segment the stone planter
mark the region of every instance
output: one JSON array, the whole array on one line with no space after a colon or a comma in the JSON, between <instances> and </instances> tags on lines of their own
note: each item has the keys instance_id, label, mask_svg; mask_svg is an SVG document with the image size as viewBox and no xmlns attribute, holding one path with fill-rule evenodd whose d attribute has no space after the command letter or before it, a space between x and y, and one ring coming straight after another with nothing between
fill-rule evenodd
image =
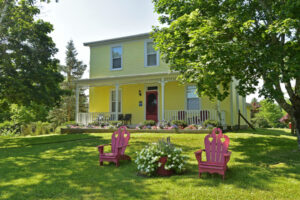
<instances>
[{"instance_id":1,"label":"stone planter","mask_svg":"<svg viewBox=\"0 0 300 200\"><path fill-rule=\"evenodd\" d=\"M170 176L174 173L173 172L172 170L168 170L164 169L164 167L167 161L167 157L161 157L158 162L162 163L161 164L161 165L159 168L158 166L157 173L159 176Z\"/></svg>"}]
</instances>

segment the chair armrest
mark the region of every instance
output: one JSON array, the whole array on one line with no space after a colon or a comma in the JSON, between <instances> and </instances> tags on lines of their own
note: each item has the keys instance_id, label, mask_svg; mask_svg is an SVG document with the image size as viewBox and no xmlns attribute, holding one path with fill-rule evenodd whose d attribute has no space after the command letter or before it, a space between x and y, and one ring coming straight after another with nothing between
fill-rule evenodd
<instances>
[{"instance_id":1,"label":"chair armrest","mask_svg":"<svg viewBox=\"0 0 300 200\"><path fill-rule=\"evenodd\" d=\"M97 146L98 150L100 154L103 154L104 146L107 146L112 144L105 144Z\"/></svg>"},{"instance_id":2,"label":"chair armrest","mask_svg":"<svg viewBox=\"0 0 300 200\"><path fill-rule=\"evenodd\" d=\"M198 162L201 162L202 158L202 152L206 150L203 149L195 152L194 151L195 155L195 156Z\"/></svg>"},{"instance_id":3,"label":"chair armrest","mask_svg":"<svg viewBox=\"0 0 300 200\"><path fill-rule=\"evenodd\" d=\"M226 157L230 157L231 155L231 151L229 151L223 155Z\"/></svg>"},{"instance_id":4,"label":"chair armrest","mask_svg":"<svg viewBox=\"0 0 300 200\"><path fill-rule=\"evenodd\" d=\"M231 153L231 151L228 151L228 152L224 154L224 161L226 165L230 159Z\"/></svg>"}]
</instances>

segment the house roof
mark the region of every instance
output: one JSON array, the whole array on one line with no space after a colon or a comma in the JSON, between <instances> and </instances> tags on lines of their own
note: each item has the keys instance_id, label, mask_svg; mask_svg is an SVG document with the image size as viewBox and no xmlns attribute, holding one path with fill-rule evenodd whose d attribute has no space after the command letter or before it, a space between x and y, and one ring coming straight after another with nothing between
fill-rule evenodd
<instances>
[{"instance_id":1,"label":"house roof","mask_svg":"<svg viewBox=\"0 0 300 200\"><path fill-rule=\"evenodd\" d=\"M143 34L139 34L127 36L115 38L103 40L88 42L84 43L84 46L95 46L99 45L115 43L127 41L139 39L149 38L150 37L150 33L141 33Z\"/></svg>"}]
</instances>

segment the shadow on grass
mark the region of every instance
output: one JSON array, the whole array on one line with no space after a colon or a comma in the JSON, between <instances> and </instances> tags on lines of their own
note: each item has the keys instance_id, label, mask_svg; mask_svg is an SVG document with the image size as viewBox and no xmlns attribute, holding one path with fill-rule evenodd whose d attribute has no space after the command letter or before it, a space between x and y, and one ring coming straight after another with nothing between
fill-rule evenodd
<instances>
[{"instance_id":1,"label":"shadow on grass","mask_svg":"<svg viewBox=\"0 0 300 200\"><path fill-rule=\"evenodd\" d=\"M146 178L137 176L137 170L134 161L136 157L136 151L140 151L143 147L162 138L166 138L170 134L132 134L126 153L134 160L132 162L122 161L118 168L113 164L105 163L103 167L99 167L97 145L110 143L111 134L101 134L100 138L93 134L63 135L49 136L41 139L37 137L27 138L19 138L15 140L6 140L8 144L0 139L0 145L8 147L0 147L0 199L123 199L150 199L158 196L162 198L167 197L165 191L179 185L192 187L196 190L205 187L212 191L217 192L219 186L226 185L244 189L256 188L266 191L272 190L272 184L288 182L285 178L293 178L299 181L300 159L299 153L293 151L296 147L296 140L283 133L266 134L267 130L256 133L245 131L249 134L228 133L230 140L230 148L232 155L225 181L218 175L203 174L202 178L198 179L198 170L194 152L203 147L203 140L206 135L180 135L171 135L171 142L183 149L183 154L189 156L186 172L182 175L178 175L167 178ZM71 142L45 144L45 145L29 145L33 143L63 141L69 139L85 139ZM160 187L153 187L160 184L164 186L164 192ZM109 151L110 147L106 147L104 151Z\"/></svg>"},{"instance_id":2,"label":"shadow on grass","mask_svg":"<svg viewBox=\"0 0 300 200\"><path fill-rule=\"evenodd\" d=\"M26 147L36 145L52 144L59 143L69 142L73 142L81 140L85 140L101 138L101 136L96 136L84 134L76 134L72 135L43 135L39 136L19 137L0 137L0 149L16 148L21 147Z\"/></svg>"},{"instance_id":3,"label":"shadow on grass","mask_svg":"<svg viewBox=\"0 0 300 200\"><path fill-rule=\"evenodd\" d=\"M285 131L279 130L272 131L268 130L259 130L252 135L245 137L232 137L230 149L233 153L235 165L231 166L228 175L232 177L237 185L244 188L253 187L259 188L264 190L268 190L268 185L274 183L275 179L279 180L283 178L294 178L300 181L299 169L300 171L300 152L296 151L297 145L296 140L291 137L284 137L289 135ZM234 153L238 153L239 156L235 156Z\"/></svg>"},{"instance_id":4,"label":"shadow on grass","mask_svg":"<svg viewBox=\"0 0 300 200\"><path fill-rule=\"evenodd\" d=\"M156 191L151 191L144 182L144 179L136 176L136 171L134 162L123 161L118 168L112 165L106 163L100 168L98 158L97 145L110 143L110 137L101 138L90 135L78 135L72 137L79 138L86 137L92 140L80 140L72 142L59 143L55 143L14 148L0 149L0 169L1 179L0 188L1 192L0 199L55 199L126 199L130 198L143 199L152 195ZM16 141L14 145L19 145L32 144L36 140L32 138L21 138ZM53 136L49 141L67 139L63 136ZM135 147L129 151L130 155L134 153ZM137 146L145 144L141 143Z\"/></svg>"},{"instance_id":5,"label":"shadow on grass","mask_svg":"<svg viewBox=\"0 0 300 200\"><path fill-rule=\"evenodd\" d=\"M222 177L217 174L213 174L205 173L201 175L201 180L191 183L198 187L201 186L208 186L215 187L223 184L230 185L234 185L239 188L247 189L256 188L268 191L273 187L271 185L277 182L284 182L286 178L291 178L300 180L300 152L296 151L297 145L296 139L295 139L288 133L283 130L276 130L260 129L256 131L245 130L238 133L229 133L230 141L230 146L229 148L232 152L231 160L228 165L229 169L226 174L226 180L222 182ZM204 147L203 141L199 141L199 147L195 149L195 145L185 144L176 144L183 149L183 152L189 152L190 157L187 169L186 175L192 175L198 173L197 162L192 162L195 157L190 154L199 149ZM203 140L202 136L200 139Z\"/></svg>"},{"instance_id":6,"label":"shadow on grass","mask_svg":"<svg viewBox=\"0 0 300 200\"><path fill-rule=\"evenodd\" d=\"M241 133L250 133L255 135L259 135L274 136L293 136L290 132L290 130L288 129L278 129L280 128L276 129L267 129L259 128L255 130L253 130L249 128L250 129L236 131L234 132L238 134Z\"/></svg>"}]
</instances>

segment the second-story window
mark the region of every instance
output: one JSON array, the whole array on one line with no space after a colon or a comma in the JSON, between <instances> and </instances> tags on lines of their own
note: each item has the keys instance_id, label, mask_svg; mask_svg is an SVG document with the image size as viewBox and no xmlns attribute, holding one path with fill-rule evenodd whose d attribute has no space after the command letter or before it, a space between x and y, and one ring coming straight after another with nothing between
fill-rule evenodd
<instances>
[{"instance_id":1,"label":"second-story window","mask_svg":"<svg viewBox=\"0 0 300 200\"><path fill-rule=\"evenodd\" d=\"M149 40L146 40L145 45L145 65L146 67L151 66L158 66L158 61L159 63L158 58L159 58L158 53L153 47L154 45L153 41Z\"/></svg>"},{"instance_id":2,"label":"second-story window","mask_svg":"<svg viewBox=\"0 0 300 200\"><path fill-rule=\"evenodd\" d=\"M122 47L120 46L114 46L116 47L112 47L111 52L112 57L111 64L111 69L113 70L122 69Z\"/></svg>"}]
</instances>

